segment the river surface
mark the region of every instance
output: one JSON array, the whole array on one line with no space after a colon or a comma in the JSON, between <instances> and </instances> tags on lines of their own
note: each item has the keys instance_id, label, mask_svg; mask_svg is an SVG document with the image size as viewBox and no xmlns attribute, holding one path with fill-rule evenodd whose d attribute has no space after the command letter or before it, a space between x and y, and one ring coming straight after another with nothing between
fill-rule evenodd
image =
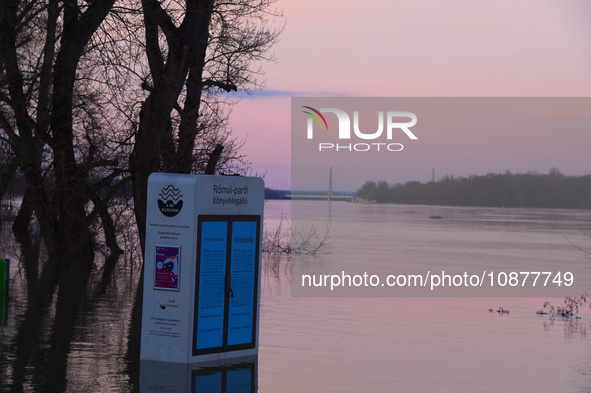
<instances>
[{"instance_id":1,"label":"river surface","mask_svg":"<svg viewBox=\"0 0 591 393\"><path fill-rule=\"evenodd\" d=\"M299 272L331 272L336 269L357 269L360 262L367 262L367 269L391 269L405 266L410 271L518 267L517 271L558 270L556 263L576 270L576 281L588 282L591 262L573 243L591 248L591 241L582 232L591 230L591 211L569 210L462 208L422 206L405 206L312 201L301 202L269 201L265 205L266 232L271 232L283 218L292 220L292 231L305 231L314 226L320 236L328 229L327 245L316 255L264 256L262 277L259 356L238 364L202 369L140 364L139 376L130 371L138 361L126 359L130 312L138 276L137 264L121 260L112 282L105 288L100 287L100 276L93 277L87 301L83 305L64 364L67 378L66 391L161 392L409 392L591 392L591 312L586 304L579 312L580 319L535 314L547 299L559 306L566 296L576 296L573 287L564 287L550 296L524 296L523 292L496 291L486 298L472 288L445 297L423 291L411 293L381 292L375 296L362 296L362 291L334 297L324 289L321 297L299 292ZM51 311L41 321L34 351L24 360L17 343L27 311L27 293L19 264L13 261L5 325L0 328L0 391L37 391L48 367L39 366L55 335ZM500 308L510 309L510 313L488 312Z\"/></svg>"}]
</instances>

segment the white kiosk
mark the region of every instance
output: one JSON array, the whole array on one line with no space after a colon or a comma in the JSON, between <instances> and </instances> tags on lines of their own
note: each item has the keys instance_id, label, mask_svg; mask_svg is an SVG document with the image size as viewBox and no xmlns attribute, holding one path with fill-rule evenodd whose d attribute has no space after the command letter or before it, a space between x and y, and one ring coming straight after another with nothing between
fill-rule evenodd
<instances>
[{"instance_id":1,"label":"white kiosk","mask_svg":"<svg viewBox=\"0 0 591 393\"><path fill-rule=\"evenodd\" d=\"M264 184L261 178L229 176L165 174L154 173L149 178L148 189L141 347L140 359L178 363L191 363L221 360L257 354L259 322L262 231L264 200Z\"/></svg>"}]
</instances>

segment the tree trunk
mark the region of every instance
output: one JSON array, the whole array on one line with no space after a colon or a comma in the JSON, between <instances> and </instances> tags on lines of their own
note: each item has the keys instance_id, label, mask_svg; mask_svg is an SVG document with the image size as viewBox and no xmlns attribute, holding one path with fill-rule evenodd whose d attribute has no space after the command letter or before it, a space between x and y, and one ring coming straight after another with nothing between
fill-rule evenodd
<instances>
[{"instance_id":1,"label":"tree trunk","mask_svg":"<svg viewBox=\"0 0 591 393\"><path fill-rule=\"evenodd\" d=\"M54 153L54 166L56 181L56 212L59 219L58 234L58 257L61 265L72 268L81 263L83 272L91 267L93 259L93 241L87 220L86 203L88 199L85 186L85 173L79 168L74 151L73 108L74 87L78 65L87 44L112 7L115 0L95 0L81 16L75 1L64 5L63 29L60 49L57 55L54 67L52 112L50 118L52 136L50 144Z\"/></svg>"},{"instance_id":2,"label":"tree trunk","mask_svg":"<svg viewBox=\"0 0 591 393\"><path fill-rule=\"evenodd\" d=\"M185 18L179 28L175 28L170 18L164 18L165 14L157 0L142 0L146 30L146 50L154 82L154 86L142 107L139 126L130 160L135 215L141 244L142 256L145 252L145 243L148 177L152 173L162 170L161 162L174 163L173 170L182 173L190 173L192 161L201 91L201 81L213 4L214 0L187 0L187 9ZM190 110L191 122L185 121L184 131L179 130L179 145L176 151L169 151L173 143L162 143L162 137L172 137L169 127L171 114L185 83L190 69L191 79L197 81L198 94L191 94L190 109L185 102L185 111ZM143 265L132 314L128 346L128 356L132 359L139 357L143 287ZM159 27L164 29L169 47L169 54L165 64L159 49L157 32ZM159 148L162 145L169 148L163 151ZM165 159L163 153L169 155Z\"/></svg>"},{"instance_id":3,"label":"tree trunk","mask_svg":"<svg viewBox=\"0 0 591 393\"><path fill-rule=\"evenodd\" d=\"M38 258L38 253L32 239L29 231L29 227L33 214L33 208L31 201L29 188L27 187L18 213L13 223L12 228L15 238L19 244L24 261L25 275L27 283L27 288L34 288L37 284L39 263Z\"/></svg>"},{"instance_id":4,"label":"tree trunk","mask_svg":"<svg viewBox=\"0 0 591 393\"><path fill-rule=\"evenodd\" d=\"M162 16L164 12L156 0L143 0L144 18L146 25L146 50L155 85L142 107L139 126L135 139L134 149L130 159L130 167L132 175L135 214L143 253L145 245L147 182L150 174L163 169L161 165L163 161L174 162L173 171L180 173L190 173L194 143L197 132L197 122L202 85L201 81L207 45L209 28L213 6L213 0L187 0L187 9L185 17L179 28L174 27L171 20ZM171 113L186 82L187 84L187 101L183 112L187 114L179 133L178 147L176 151L162 151L160 147L163 136L171 134L166 132L169 125ZM169 55L165 64L156 42L158 36L153 33L158 26L164 29L169 45ZM165 147L174 145L165 142Z\"/></svg>"}]
</instances>

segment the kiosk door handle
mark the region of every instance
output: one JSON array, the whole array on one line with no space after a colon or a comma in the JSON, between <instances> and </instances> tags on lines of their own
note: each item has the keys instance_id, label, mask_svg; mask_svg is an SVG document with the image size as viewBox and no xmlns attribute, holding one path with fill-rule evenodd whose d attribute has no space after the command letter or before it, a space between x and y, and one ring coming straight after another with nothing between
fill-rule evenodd
<instances>
[{"instance_id":1,"label":"kiosk door handle","mask_svg":"<svg viewBox=\"0 0 591 393\"><path fill-rule=\"evenodd\" d=\"M227 293L232 299L233 297L233 291L231 287L231 275L227 275L226 279L226 283Z\"/></svg>"}]
</instances>

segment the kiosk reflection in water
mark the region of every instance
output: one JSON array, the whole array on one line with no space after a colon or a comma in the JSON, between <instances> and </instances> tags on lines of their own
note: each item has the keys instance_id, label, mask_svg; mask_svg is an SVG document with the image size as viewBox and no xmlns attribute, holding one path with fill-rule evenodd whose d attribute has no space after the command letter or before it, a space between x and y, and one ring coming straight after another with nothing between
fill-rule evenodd
<instances>
[{"instance_id":1,"label":"kiosk reflection in water","mask_svg":"<svg viewBox=\"0 0 591 393\"><path fill-rule=\"evenodd\" d=\"M258 379L258 355L245 357L232 359L232 361L189 364L162 362L144 360L140 361L140 393L217 393L257 393Z\"/></svg>"}]
</instances>

